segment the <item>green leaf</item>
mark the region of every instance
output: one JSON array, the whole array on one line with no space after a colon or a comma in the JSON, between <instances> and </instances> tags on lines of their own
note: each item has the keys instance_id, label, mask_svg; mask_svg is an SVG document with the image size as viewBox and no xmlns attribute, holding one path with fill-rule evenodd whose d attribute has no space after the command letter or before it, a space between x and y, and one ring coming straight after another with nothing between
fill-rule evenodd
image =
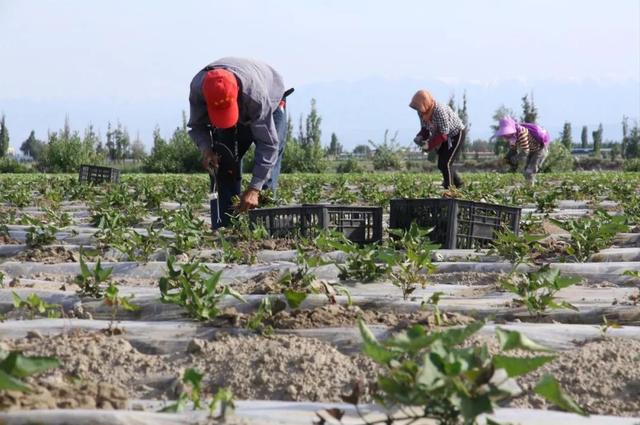
<instances>
[{"instance_id":1,"label":"green leaf","mask_svg":"<svg viewBox=\"0 0 640 425\"><path fill-rule=\"evenodd\" d=\"M159 411L159 412L164 413L179 413L184 411L185 410L188 399L186 394L182 393L176 403L171 404L166 406Z\"/></svg>"},{"instance_id":2,"label":"green leaf","mask_svg":"<svg viewBox=\"0 0 640 425\"><path fill-rule=\"evenodd\" d=\"M303 292L299 292L287 289L283 292L288 304L290 308L297 309L304 301L307 297L307 294Z\"/></svg>"},{"instance_id":3,"label":"green leaf","mask_svg":"<svg viewBox=\"0 0 640 425\"><path fill-rule=\"evenodd\" d=\"M386 364L394 357L392 352L388 350L379 343L376 338L367 327L362 319L358 319L358 325L362 339L364 344L363 349L364 354L368 356L376 362L380 364Z\"/></svg>"},{"instance_id":4,"label":"green leaf","mask_svg":"<svg viewBox=\"0 0 640 425\"><path fill-rule=\"evenodd\" d=\"M532 351L542 351L551 352L552 350L533 341L519 332L506 330L498 327L496 330L496 335L503 351L506 351L516 349L520 349Z\"/></svg>"},{"instance_id":5,"label":"green leaf","mask_svg":"<svg viewBox=\"0 0 640 425\"><path fill-rule=\"evenodd\" d=\"M240 301L244 303L246 303L246 301L242 295L234 289L227 285L224 290L224 294L230 295Z\"/></svg>"},{"instance_id":6,"label":"green leaf","mask_svg":"<svg viewBox=\"0 0 640 425\"><path fill-rule=\"evenodd\" d=\"M563 410L585 416L589 416L569 395L565 393L553 376L545 374L534 388L534 392L540 395Z\"/></svg>"},{"instance_id":7,"label":"green leaf","mask_svg":"<svg viewBox=\"0 0 640 425\"><path fill-rule=\"evenodd\" d=\"M45 371L49 369L56 368L60 366L58 359L51 357L40 357L36 356L30 357L24 356L18 352L11 352L0 364L0 370L1 370L15 377L22 378Z\"/></svg>"},{"instance_id":8,"label":"green leaf","mask_svg":"<svg viewBox=\"0 0 640 425\"><path fill-rule=\"evenodd\" d=\"M83 255L80 255L80 263L81 275L83 278L87 278L91 276L91 273L83 257Z\"/></svg>"},{"instance_id":9,"label":"green leaf","mask_svg":"<svg viewBox=\"0 0 640 425\"><path fill-rule=\"evenodd\" d=\"M476 333L484 326L485 322L483 321L477 321L470 324L463 328L455 328L440 332L440 338L446 346L452 347L460 344L470 337Z\"/></svg>"},{"instance_id":10,"label":"green leaf","mask_svg":"<svg viewBox=\"0 0 640 425\"><path fill-rule=\"evenodd\" d=\"M473 419L482 414L487 413L493 413L493 404L490 399L488 395L483 395L472 398L461 396L460 409L462 414L464 418L469 419Z\"/></svg>"},{"instance_id":11,"label":"green leaf","mask_svg":"<svg viewBox=\"0 0 640 425\"><path fill-rule=\"evenodd\" d=\"M123 297L119 298L119 302L120 302L122 308L127 311L137 311L141 309L141 306L138 305L130 302L130 301L133 297L133 295L129 296L131 297Z\"/></svg>"},{"instance_id":12,"label":"green leaf","mask_svg":"<svg viewBox=\"0 0 640 425\"><path fill-rule=\"evenodd\" d=\"M523 375L537 369L555 358L555 356L540 356L528 358L503 356L504 355L495 355L493 358L493 362L496 369L504 369L507 373L509 377L515 377Z\"/></svg>"},{"instance_id":13,"label":"green leaf","mask_svg":"<svg viewBox=\"0 0 640 425\"><path fill-rule=\"evenodd\" d=\"M0 390L10 390L26 392L30 390L28 386L21 381L0 369Z\"/></svg>"},{"instance_id":14,"label":"green leaf","mask_svg":"<svg viewBox=\"0 0 640 425\"><path fill-rule=\"evenodd\" d=\"M19 295L14 291L12 291L12 297L14 308L21 308L23 301Z\"/></svg>"}]
</instances>

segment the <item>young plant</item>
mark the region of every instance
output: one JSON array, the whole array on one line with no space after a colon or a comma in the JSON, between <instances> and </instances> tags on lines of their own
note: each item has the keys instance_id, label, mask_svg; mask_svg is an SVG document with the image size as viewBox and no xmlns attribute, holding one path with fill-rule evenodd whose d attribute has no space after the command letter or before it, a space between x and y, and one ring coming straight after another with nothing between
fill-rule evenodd
<instances>
[{"instance_id":1,"label":"young plant","mask_svg":"<svg viewBox=\"0 0 640 425\"><path fill-rule=\"evenodd\" d=\"M544 236L530 235L526 235L518 236L509 229L504 230L496 233L496 238L491 243L490 253L498 255L508 260L513 266L511 273L515 271L520 264L531 264L531 254L536 251L540 250L539 240Z\"/></svg>"},{"instance_id":2,"label":"young plant","mask_svg":"<svg viewBox=\"0 0 640 425\"><path fill-rule=\"evenodd\" d=\"M167 406L159 411L165 413L180 413L185 410L187 402L190 401L193 403L193 410L200 409L201 407L202 381L204 375L196 369L192 368L185 369L182 379L182 383L190 387L190 391L181 393L176 403Z\"/></svg>"},{"instance_id":3,"label":"young plant","mask_svg":"<svg viewBox=\"0 0 640 425\"><path fill-rule=\"evenodd\" d=\"M227 238L227 234L223 229L219 235L220 237L218 242L222 252L221 257L221 262L229 264L254 264L257 259L255 253L251 250L234 243Z\"/></svg>"},{"instance_id":4,"label":"young plant","mask_svg":"<svg viewBox=\"0 0 640 425\"><path fill-rule=\"evenodd\" d=\"M193 209L188 206L184 206L176 210L163 213L163 220L165 224L165 229L174 232L173 241L168 245L174 255L185 253L200 246L203 240L205 226L203 221L194 216Z\"/></svg>"},{"instance_id":5,"label":"young plant","mask_svg":"<svg viewBox=\"0 0 640 425\"><path fill-rule=\"evenodd\" d=\"M629 227L625 223L627 219L625 216L611 216L605 211L600 210L595 213L593 217L583 218L566 222L555 220L551 220L557 225L569 232L571 236L570 244L567 248L567 254L571 256L578 262L583 262L588 261L591 255L602 249L610 246L617 233L629 231Z\"/></svg>"},{"instance_id":6,"label":"young plant","mask_svg":"<svg viewBox=\"0 0 640 425\"><path fill-rule=\"evenodd\" d=\"M545 313L549 309L567 308L578 311L576 307L565 301L558 301L555 297L556 293L562 289L579 283L581 279L577 277L573 277L561 276L560 271L556 269L551 269L549 265L545 265L537 271L525 274L510 275L500 280L500 284L502 288L520 297L514 301L517 303L526 306L530 314L539 316Z\"/></svg>"},{"instance_id":7,"label":"young plant","mask_svg":"<svg viewBox=\"0 0 640 425\"><path fill-rule=\"evenodd\" d=\"M26 238L26 243L29 248L38 248L56 241L55 235L58 231L57 227L51 224L43 222L43 221L35 217L25 216L24 219L27 223L31 225L27 231Z\"/></svg>"},{"instance_id":8,"label":"young plant","mask_svg":"<svg viewBox=\"0 0 640 425\"><path fill-rule=\"evenodd\" d=\"M115 322L119 307L127 311L136 311L141 308L137 305L132 303L131 300L134 296L132 295L128 297L120 296L119 293L119 289L114 285L111 282L106 289L104 296L104 304L111 306L111 321L108 330L113 332L113 323Z\"/></svg>"},{"instance_id":9,"label":"young plant","mask_svg":"<svg viewBox=\"0 0 640 425\"><path fill-rule=\"evenodd\" d=\"M235 404L233 394L231 391L225 388L220 388L217 392L214 397L209 404L209 417L218 420L224 420L229 412L233 412L235 409ZM217 411L218 404L220 407L220 411L219 415L215 416L215 412Z\"/></svg>"},{"instance_id":10,"label":"young plant","mask_svg":"<svg viewBox=\"0 0 640 425\"><path fill-rule=\"evenodd\" d=\"M378 341L360 319L359 324L364 353L381 366L383 370L378 377L377 385L378 391L374 396L375 401L383 406L389 412L386 419L376 423L413 423L427 417L441 424L452 425L456 424L475 425L480 415L493 413L499 402L507 400L522 392L515 379L538 368L552 360L554 356L546 355L524 358L501 354L491 355L486 344L462 348L461 344L481 329L484 322L476 322L465 327L429 332L422 326L417 325L384 341ZM583 415L587 415L561 388L552 376L546 374L536 386L533 391L564 410ZM516 349L534 351L550 351L518 333L497 328L496 333L503 352ZM360 394L353 394L350 401L357 405Z\"/></svg>"},{"instance_id":11,"label":"young plant","mask_svg":"<svg viewBox=\"0 0 640 425\"><path fill-rule=\"evenodd\" d=\"M389 266L389 275L393 284L401 288L405 300L415 291L417 283L424 288L428 284L427 274L433 273L437 267L431 262L432 250L438 246L430 243L428 237L432 229L421 229L414 221L408 230L390 230L391 235L399 238L395 244L404 250L397 251L395 250L389 250L383 253L381 257Z\"/></svg>"},{"instance_id":12,"label":"young plant","mask_svg":"<svg viewBox=\"0 0 640 425\"><path fill-rule=\"evenodd\" d=\"M231 218L230 222L231 233L240 240L245 241L261 241L269 237L267 229L261 224L255 224L250 222L248 215L239 215Z\"/></svg>"},{"instance_id":13,"label":"young plant","mask_svg":"<svg viewBox=\"0 0 640 425\"><path fill-rule=\"evenodd\" d=\"M286 309L286 303L275 297L268 297L262 299L260 304L256 312L252 314L245 327L264 336L268 336L272 335L274 331L272 326L264 323L271 319L280 312Z\"/></svg>"},{"instance_id":14,"label":"young plant","mask_svg":"<svg viewBox=\"0 0 640 425\"><path fill-rule=\"evenodd\" d=\"M176 266L174 256L170 256L167 260L168 274L160 279L161 302L176 304L185 308L189 316L198 320L208 320L220 315L219 303L225 296L229 295L243 302L245 301L240 294L228 286L220 284L221 271L215 272L205 265L198 261L194 261Z\"/></svg>"},{"instance_id":15,"label":"young plant","mask_svg":"<svg viewBox=\"0 0 640 425\"><path fill-rule=\"evenodd\" d=\"M607 332L608 334L609 329L619 329L623 327L620 324L615 322L611 322L607 319L605 315L603 315L602 318L603 321L599 328L601 334L601 338L604 339L607 337Z\"/></svg>"},{"instance_id":16,"label":"young plant","mask_svg":"<svg viewBox=\"0 0 640 425\"><path fill-rule=\"evenodd\" d=\"M283 293L289 307L295 309L299 307L306 298L309 293L317 294L319 292L318 288L313 286L317 279L314 273L311 272L311 268L327 264L320 256L308 256L303 250L299 248L296 257L296 263L299 265L295 271L288 270L278 279L278 285L284 288Z\"/></svg>"},{"instance_id":17,"label":"young plant","mask_svg":"<svg viewBox=\"0 0 640 425\"><path fill-rule=\"evenodd\" d=\"M26 299L22 299L16 292L12 292L12 298L14 309L23 309L27 311L31 320L37 316L45 316L48 318L58 318L62 316L62 306L58 304L48 304L37 295L32 293L27 296Z\"/></svg>"},{"instance_id":18,"label":"young plant","mask_svg":"<svg viewBox=\"0 0 640 425\"><path fill-rule=\"evenodd\" d=\"M127 260L147 263L154 252L158 249L166 246L166 242L162 234L162 229L154 229L153 225L147 225L145 234L140 233L132 229L127 229L115 240L111 244L112 247L127 255Z\"/></svg>"},{"instance_id":19,"label":"young plant","mask_svg":"<svg viewBox=\"0 0 640 425\"><path fill-rule=\"evenodd\" d=\"M625 276L629 276L636 280L640 281L640 271L634 270L627 270L622 274Z\"/></svg>"},{"instance_id":20,"label":"young plant","mask_svg":"<svg viewBox=\"0 0 640 425\"><path fill-rule=\"evenodd\" d=\"M80 274L77 275L74 282L81 288L77 291L80 296L94 297L99 299L102 298L104 289L102 285L108 281L113 271L113 268L103 268L101 264L101 260L99 257L92 271L85 262L85 255L83 249L80 252Z\"/></svg>"},{"instance_id":21,"label":"young plant","mask_svg":"<svg viewBox=\"0 0 640 425\"><path fill-rule=\"evenodd\" d=\"M63 212L46 207L43 209L48 222L60 227L66 227L72 224L72 219L71 215L67 212Z\"/></svg>"},{"instance_id":22,"label":"young plant","mask_svg":"<svg viewBox=\"0 0 640 425\"><path fill-rule=\"evenodd\" d=\"M536 207L536 211L542 213L548 214L558 207L558 198L560 194L557 190L550 190L543 193L538 193L535 195Z\"/></svg>"},{"instance_id":23,"label":"young plant","mask_svg":"<svg viewBox=\"0 0 640 425\"><path fill-rule=\"evenodd\" d=\"M340 271L339 278L342 280L356 280L365 283L376 281L389 273L390 269L390 265L385 263L381 263L380 255L383 249L377 245L369 245L359 246L345 238L339 239L333 239L329 238L322 241L334 249L342 251L346 254L346 259L344 264L335 264Z\"/></svg>"},{"instance_id":24,"label":"young plant","mask_svg":"<svg viewBox=\"0 0 640 425\"><path fill-rule=\"evenodd\" d=\"M0 350L0 390L26 392L32 391L30 387L21 380L24 378L41 373L60 366L58 359L54 357L26 356L17 351L5 352Z\"/></svg>"},{"instance_id":25,"label":"young plant","mask_svg":"<svg viewBox=\"0 0 640 425\"><path fill-rule=\"evenodd\" d=\"M429 305L433 306L435 322L435 326L441 326L443 323L442 315L439 308L439 303L441 296L445 293L438 291L433 293L430 297L423 299L421 306Z\"/></svg>"}]
</instances>

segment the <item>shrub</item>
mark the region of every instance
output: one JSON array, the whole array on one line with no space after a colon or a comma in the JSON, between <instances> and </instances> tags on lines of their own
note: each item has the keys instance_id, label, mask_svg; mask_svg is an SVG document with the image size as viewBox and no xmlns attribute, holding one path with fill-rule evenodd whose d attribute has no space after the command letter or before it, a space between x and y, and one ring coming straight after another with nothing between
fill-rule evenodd
<instances>
[{"instance_id":1,"label":"shrub","mask_svg":"<svg viewBox=\"0 0 640 425\"><path fill-rule=\"evenodd\" d=\"M38 162L38 168L47 172L77 172L81 164L87 163L89 164L101 162L101 157L97 155L91 143L82 140L78 132L71 132L67 125L65 128L59 132L50 133L48 142L45 146Z\"/></svg>"},{"instance_id":2,"label":"shrub","mask_svg":"<svg viewBox=\"0 0 640 425\"><path fill-rule=\"evenodd\" d=\"M361 164L359 160L350 157L347 161L342 162L338 164L336 171L338 173L361 173L365 171Z\"/></svg>"},{"instance_id":3,"label":"shrub","mask_svg":"<svg viewBox=\"0 0 640 425\"><path fill-rule=\"evenodd\" d=\"M0 159L0 173L27 173L31 172L31 168L24 164L12 158L5 157Z\"/></svg>"},{"instance_id":4,"label":"shrub","mask_svg":"<svg viewBox=\"0 0 640 425\"><path fill-rule=\"evenodd\" d=\"M565 172L574 170L575 161L571 153L562 143L556 142L552 142L549 146L549 153L540 171L545 173L556 172Z\"/></svg>"},{"instance_id":5,"label":"shrub","mask_svg":"<svg viewBox=\"0 0 640 425\"><path fill-rule=\"evenodd\" d=\"M624 171L631 172L640 172L640 158L635 158L633 159L629 159L624 162Z\"/></svg>"},{"instance_id":6,"label":"shrub","mask_svg":"<svg viewBox=\"0 0 640 425\"><path fill-rule=\"evenodd\" d=\"M201 155L197 147L188 134L185 126L176 128L168 142L161 138L157 129L154 133L154 145L150 155L145 159L144 166L144 171L155 173L174 173L197 172L202 172Z\"/></svg>"}]
</instances>

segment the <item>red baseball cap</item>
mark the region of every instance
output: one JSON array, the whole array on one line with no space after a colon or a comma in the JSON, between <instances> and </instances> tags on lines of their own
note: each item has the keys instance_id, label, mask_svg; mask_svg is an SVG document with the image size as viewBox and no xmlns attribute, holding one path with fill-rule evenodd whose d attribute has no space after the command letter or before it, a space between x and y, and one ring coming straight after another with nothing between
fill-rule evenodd
<instances>
[{"instance_id":1,"label":"red baseball cap","mask_svg":"<svg viewBox=\"0 0 640 425\"><path fill-rule=\"evenodd\" d=\"M211 124L217 128L224 129L232 127L236 125L239 118L238 95L238 84L236 78L233 73L223 69L214 69L207 72L202 85L202 93L207 105L208 114Z\"/></svg>"}]
</instances>

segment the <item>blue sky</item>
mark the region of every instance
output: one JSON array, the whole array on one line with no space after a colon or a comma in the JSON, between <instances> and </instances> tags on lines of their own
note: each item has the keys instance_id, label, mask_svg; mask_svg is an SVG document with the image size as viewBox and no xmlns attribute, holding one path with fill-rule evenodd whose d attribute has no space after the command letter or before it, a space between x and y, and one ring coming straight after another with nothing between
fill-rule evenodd
<instances>
[{"instance_id":1,"label":"blue sky","mask_svg":"<svg viewBox=\"0 0 640 425\"><path fill-rule=\"evenodd\" d=\"M151 0L129 1L0 0L0 113L5 113L16 147L32 127L44 138L47 128L58 129L68 113L75 128L82 128L90 121L104 129L107 120L124 122L133 133L140 130L145 141L156 123L168 131L179 122L180 110L187 109L188 83L197 70L214 59L229 55L260 58L270 63L284 75L287 85L303 87L334 82L345 83L367 80L437 80L459 93L468 84L488 86L516 80L535 90L538 81L568 82L590 81L599 84L631 84L632 89L640 84L640 0L597 1L593 0L521 0L381 1L375 0L309 1L295 0L173 1ZM371 94L372 107L385 108L385 99L376 98L374 85ZM495 99L496 106L502 103L518 105L519 99ZM628 114L637 118L636 103L631 98ZM339 105L318 104L328 112ZM347 111L356 118L360 110Z\"/></svg>"}]
</instances>

